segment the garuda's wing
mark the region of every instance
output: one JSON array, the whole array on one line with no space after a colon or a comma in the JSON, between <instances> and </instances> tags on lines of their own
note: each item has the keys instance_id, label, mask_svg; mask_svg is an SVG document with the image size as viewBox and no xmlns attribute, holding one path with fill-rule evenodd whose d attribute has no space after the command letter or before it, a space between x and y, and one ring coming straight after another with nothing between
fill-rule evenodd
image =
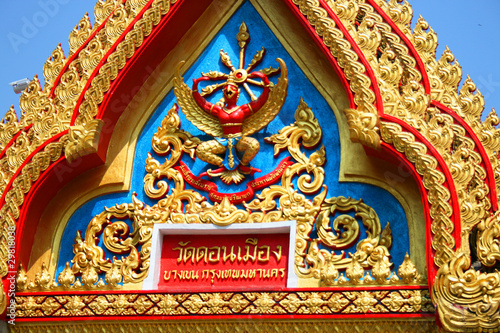
<instances>
[{"instance_id":1,"label":"garuda's wing","mask_svg":"<svg viewBox=\"0 0 500 333\"><path fill-rule=\"evenodd\" d=\"M173 79L174 91L179 107L189 121L199 129L207 134L215 137L219 137L223 136L223 129L217 118L205 112L196 102L192 95L192 91L184 82L180 74L180 68L184 62L181 62L177 68L176 74Z\"/></svg>"},{"instance_id":2,"label":"garuda's wing","mask_svg":"<svg viewBox=\"0 0 500 333\"><path fill-rule=\"evenodd\" d=\"M277 83L270 91L269 96L267 101L260 110L249 117L243 122L242 129L242 136L248 136L262 129L277 116L286 99L288 82L287 71L286 65L282 59L278 58L277 60L280 65L281 71L281 75Z\"/></svg>"}]
</instances>

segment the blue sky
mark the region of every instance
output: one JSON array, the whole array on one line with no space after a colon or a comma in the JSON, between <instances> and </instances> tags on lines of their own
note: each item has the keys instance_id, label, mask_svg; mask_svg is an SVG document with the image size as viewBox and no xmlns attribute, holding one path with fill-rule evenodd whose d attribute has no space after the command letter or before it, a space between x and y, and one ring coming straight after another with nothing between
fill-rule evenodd
<instances>
[{"instance_id":1,"label":"blue sky","mask_svg":"<svg viewBox=\"0 0 500 333\"><path fill-rule=\"evenodd\" d=\"M95 0L27 0L22 1L2 0L0 4L0 11L3 15L0 21L0 42L3 47L0 53L0 61L2 68L0 75L0 110L2 117L13 103L19 113L19 96L14 93L9 83L26 77L32 79L35 74L43 79L43 65L59 42L67 55L68 49L68 35L87 11L92 21ZM493 106L500 110L500 21L497 17L500 13L500 0L477 0L473 2L469 0L411 0L414 13L414 24L420 13L437 33L439 39L438 56L444 49L445 45L449 46L462 67L464 74L469 74L485 97L487 114Z\"/></svg>"},{"instance_id":2,"label":"blue sky","mask_svg":"<svg viewBox=\"0 0 500 333\"><path fill-rule=\"evenodd\" d=\"M32 79L36 73L43 82L43 64L60 42L67 56L68 48L68 37L71 31L87 11L93 22L93 10L96 0L26 0L20 1L4 0L0 1L0 11L2 15L0 22L0 44L2 48L0 55L0 62L2 66L0 73L0 113L2 117L11 105L15 105L16 112L20 113L19 102L20 94L15 94L9 83L24 78Z\"/></svg>"}]
</instances>

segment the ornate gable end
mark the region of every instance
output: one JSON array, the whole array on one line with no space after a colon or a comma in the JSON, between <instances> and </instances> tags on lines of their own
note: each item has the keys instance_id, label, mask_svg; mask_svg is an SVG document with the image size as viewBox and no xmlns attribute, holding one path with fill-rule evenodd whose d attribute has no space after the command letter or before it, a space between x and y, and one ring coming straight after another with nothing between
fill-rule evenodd
<instances>
[{"instance_id":1,"label":"ornate gable end","mask_svg":"<svg viewBox=\"0 0 500 333\"><path fill-rule=\"evenodd\" d=\"M45 85L43 90L36 76L21 97L21 118L9 109L0 129L1 155L0 273L3 286L0 304L8 329L13 332L66 331L70 325L90 332L140 329L146 331L282 331L312 328L319 331L499 331L500 276L498 272L500 225L498 218L498 118L494 112L481 122L484 100L469 78L458 91L462 70L448 49L436 60L437 36L421 17L411 30L412 10L408 3L377 1L151 0L97 1L94 26L86 15L70 35L70 55L57 48L44 66Z\"/></svg>"}]
</instances>

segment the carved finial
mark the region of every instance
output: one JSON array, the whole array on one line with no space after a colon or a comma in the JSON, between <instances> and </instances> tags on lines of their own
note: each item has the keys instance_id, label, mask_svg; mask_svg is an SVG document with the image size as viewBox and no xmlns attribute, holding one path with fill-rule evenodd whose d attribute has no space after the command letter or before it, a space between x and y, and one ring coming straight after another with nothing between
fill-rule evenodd
<instances>
[{"instance_id":1,"label":"carved finial","mask_svg":"<svg viewBox=\"0 0 500 333\"><path fill-rule=\"evenodd\" d=\"M45 88L51 87L55 79L60 73L63 67L66 58L63 50L60 43L59 43L51 54L46 61L43 67L43 73L45 80Z\"/></svg>"},{"instance_id":2,"label":"carved finial","mask_svg":"<svg viewBox=\"0 0 500 333\"><path fill-rule=\"evenodd\" d=\"M370 274L366 274L364 278L362 280L361 278L361 283L366 284L371 284L375 282L375 280Z\"/></svg>"},{"instance_id":3,"label":"carved finial","mask_svg":"<svg viewBox=\"0 0 500 333\"><path fill-rule=\"evenodd\" d=\"M84 243L83 239L79 230L77 230L75 240L74 238L73 253L75 254L79 253L84 252Z\"/></svg>"},{"instance_id":4,"label":"carved finial","mask_svg":"<svg viewBox=\"0 0 500 333\"><path fill-rule=\"evenodd\" d=\"M380 238L379 245L385 246L388 249L390 249L392 244L392 233L389 222L387 222L387 223L381 234Z\"/></svg>"},{"instance_id":5,"label":"carved finial","mask_svg":"<svg viewBox=\"0 0 500 333\"><path fill-rule=\"evenodd\" d=\"M88 288L92 288L95 285L99 278L96 268L91 266L92 265L88 265L82 272L81 281L84 287Z\"/></svg>"},{"instance_id":6,"label":"carved finial","mask_svg":"<svg viewBox=\"0 0 500 333\"><path fill-rule=\"evenodd\" d=\"M390 282L390 284L395 284L399 283L400 280L396 273L393 273L389 280Z\"/></svg>"},{"instance_id":7,"label":"carved finial","mask_svg":"<svg viewBox=\"0 0 500 333\"><path fill-rule=\"evenodd\" d=\"M52 279L51 275L50 275L47 267L46 266L45 262L42 262L41 272L35 275L34 286L39 288L42 289L50 289L58 285Z\"/></svg>"},{"instance_id":8,"label":"carved finial","mask_svg":"<svg viewBox=\"0 0 500 333\"><path fill-rule=\"evenodd\" d=\"M334 285L336 281L335 281L339 276L339 271L336 269L334 264L332 260L332 256L330 254L326 259L325 265L321 268L320 275L320 284L322 285L329 286Z\"/></svg>"},{"instance_id":9,"label":"carved finial","mask_svg":"<svg viewBox=\"0 0 500 333\"><path fill-rule=\"evenodd\" d=\"M104 280L103 282L102 278L96 283L95 287L96 285L96 288L103 288L105 285Z\"/></svg>"},{"instance_id":10,"label":"carved finial","mask_svg":"<svg viewBox=\"0 0 500 333\"><path fill-rule=\"evenodd\" d=\"M58 281L59 285L66 289L70 288L70 287L75 281L75 277L70 266L69 262L66 262L66 264L64 270L59 274Z\"/></svg>"},{"instance_id":11,"label":"carved finial","mask_svg":"<svg viewBox=\"0 0 500 333\"><path fill-rule=\"evenodd\" d=\"M357 284L360 283L360 279L363 277L364 273L363 267L360 264L357 257L350 254L351 258L352 258L351 262L347 268L346 271L346 275L349 280L349 282L353 284Z\"/></svg>"},{"instance_id":12,"label":"carved finial","mask_svg":"<svg viewBox=\"0 0 500 333\"><path fill-rule=\"evenodd\" d=\"M239 31L237 35L238 45L239 43L240 48L244 48L249 40L250 38L250 36L248 32L248 28L245 22L243 21L239 28Z\"/></svg>"},{"instance_id":13,"label":"carved finial","mask_svg":"<svg viewBox=\"0 0 500 333\"><path fill-rule=\"evenodd\" d=\"M18 118L16 113L15 110L14 105L11 105L11 106L7 112L6 113L2 122L2 124L10 124L16 122L18 122Z\"/></svg>"},{"instance_id":14,"label":"carved finial","mask_svg":"<svg viewBox=\"0 0 500 333\"><path fill-rule=\"evenodd\" d=\"M26 272L22 264L22 262L18 268L16 281L17 285L17 290L19 291L23 291L27 289L29 280L28 279Z\"/></svg>"},{"instance_id":15,"label":"carved finial","mask_svg":"<svg viewBox=\"0 0 500 333\"><path fill-rule=\"evenodd\" d=\"M135 210L142 210L144 207L145 206L143 202L141 202L137 197L137 193L135 191L132 193L132 197L133 205Z\"/></svg>"},{"instance_id":16,"label":"carved finial","mask_svg":"<svg viewBox=\"0 0 500 333\"><path fill-rule=\"evenodd\" d=\"M403 262L401 265L398 270L398 274L402 279L405 284L408 284L413 283L420 278L420 276L417 271L416 267L412 262L407 252L406 254Z\"/></svg>"},{"instance_id":17,"label":"carved finial","mask_svg":"<svg viewBox=\"0 0 500 333\"><path fill-rule=\"evenodd\" d=\"M387 278L391 275L391 268L390 270L391 264L386 256L380 257L375 264L372 269L372 274L375 279L376 283L381 284L387 283L388 282Z\"/></svg>"},{"instance_id":18,"label":"carved finial","mask_svg":"<svg viewBox=\"0 0 500 333\"><path fill-rule=\"evenodd\" d=\"M338 284L340 285L344 285L348 283L348 281L344 275L342 274L341 274L337 281Z\"/></svg>"},{"instance_id":19,"label":"carved finial","mask_svg":"<svg viewBox=\"0 0 500 333\"><path fill-rule=\"evenodd\" d=\"M83 239L81 235L81 231L79 230L77 230L75 240L74 238L74 243L77 244L79 244L83 242Z\"/></svg>"},{"instance_id":20,"label":"carved finial","mask_svg":"<svg viewBox=\"0 0 500 333\"><path fill-rule=\"evenodd\" d=\"M111 267L105 275L105 281L108 286L109 287L113 288L117 286L122 280L122 276L120 271L120 267L116 264L115 265L116 259L117 258L113 258L113 263Z\"/></svg>"}]
</instances>

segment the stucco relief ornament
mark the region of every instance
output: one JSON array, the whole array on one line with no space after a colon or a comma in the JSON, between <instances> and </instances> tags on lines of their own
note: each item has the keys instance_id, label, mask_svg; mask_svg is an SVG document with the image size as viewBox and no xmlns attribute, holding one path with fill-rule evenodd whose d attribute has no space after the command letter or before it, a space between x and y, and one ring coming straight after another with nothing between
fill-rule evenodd
<instances>
[{"instance_id":1,"label":"stucco relief ornament","mask_svg":"<svg viewBox=\"0 0 500 333\"><path fill-rule=\"evenodd\" d=\"M235 193L219 192L217 183L200 177L218 177L228 184L237 183L256 170L250 166L259 149L259 141L251 136L272 121L280 111L286 98L288 81L286 64L279 58L280 69L253 70L264 57L264 48L256 54L244 70L246 44L250 38L243 22L237 36L240 48L239 67L235 69L226 53L221 51L221 62L230 69L229 73L210 72L195 80L192 90L185 84L178 72L174 80L175 93L177 101L165 116L152 139L152 150L159 156L166 157L162 164L149 152L145 162L144 195L157 202L151 206L141 201L134 191L131 203L122 203L106 208L89 222L84 237L78 230L73 247L74 256L54 283L47 269L32 282L23 270L18 271L17 286L19 290L50 290L59 289L90 290L97 288L115 289L121 285L142 282L149 273L153 226L160 223L199 223L226 226L236 223L267 223L286 220L296 221L296 239L294 255L295 271L298 277L322 287L368 284L418 284L423 281L408 257L398 271L401 279L395 274L390 256L392 237L389 224L383 229L375 211L361 200L341 196L329 197L325 178L330 176L325 171L326 149L322 144L322 128L312 109L301 99L294 113L294 122L265 138L268 148L273 148L276 168L268 173L247 182L244 190ZM183 161L185 155L217 166L218 170L195 176ZM179 108L194 125L215 138L205 142L182 129ZM221 88L223 97L219 103L209 103L204 97ZM237 104L240 89L249 93L250 103L241 105ZM206 86L198 92L199 82L218 81L222 82ZM253 96L250 85L261 86L259 97ZM284 302L298 309L302 305L283 297ZM282 73L274 86L270 81L269 76ZM267 300L256 304L266 309L271 303ZM316 297L311 303L316 308L319 301ZM343 305L340 310L356 311ZM356 248L354 254L346 251Z\"/></svg>"},{"instance_id":2,"label":"stucco relief ornament","mask_svg":"<svg viewBox=\"0 0 500 333\"><path fill-rule=\"evenodd\" d=\"M263 128L277 116L285 101L288 83L287 69L283 60L278 58L279 69L270 68L253 71L256 66L261 62L265 52L264 48L257 52L248 66L244 69L246 47L250 39L247 27L244 22L240 26L237 38L240 49L238 68L234 67L229 56L222 49L220 53L222 63L230 70L230 74L214 71L202 73L202 77L193 80L192 90L184 82L179 72L183 62L179 64L178 69L174 82L174 93L181 110L189 121L202 131L215 138L199 144L196 149L196 157L205 162L217 166L215 170L209 169L197 177L219 177L225 184L240 183L248 174L252 175L261 170L251 167L250 163L258 153L260 146L259 141L251 136ZM206 100L204 96L208 96L222 88L223 98L215 104ZM242 86L252 100L248 104L237 105L241 90ZM276 85L269 81L269 77L281 71L281 75ZM251 89L250 85L258 86L263 88L261 94L257 97ZM202 90L199 86L200 82L221 81L226 81L205 86Z\"/></svg>"}]
</instances>

